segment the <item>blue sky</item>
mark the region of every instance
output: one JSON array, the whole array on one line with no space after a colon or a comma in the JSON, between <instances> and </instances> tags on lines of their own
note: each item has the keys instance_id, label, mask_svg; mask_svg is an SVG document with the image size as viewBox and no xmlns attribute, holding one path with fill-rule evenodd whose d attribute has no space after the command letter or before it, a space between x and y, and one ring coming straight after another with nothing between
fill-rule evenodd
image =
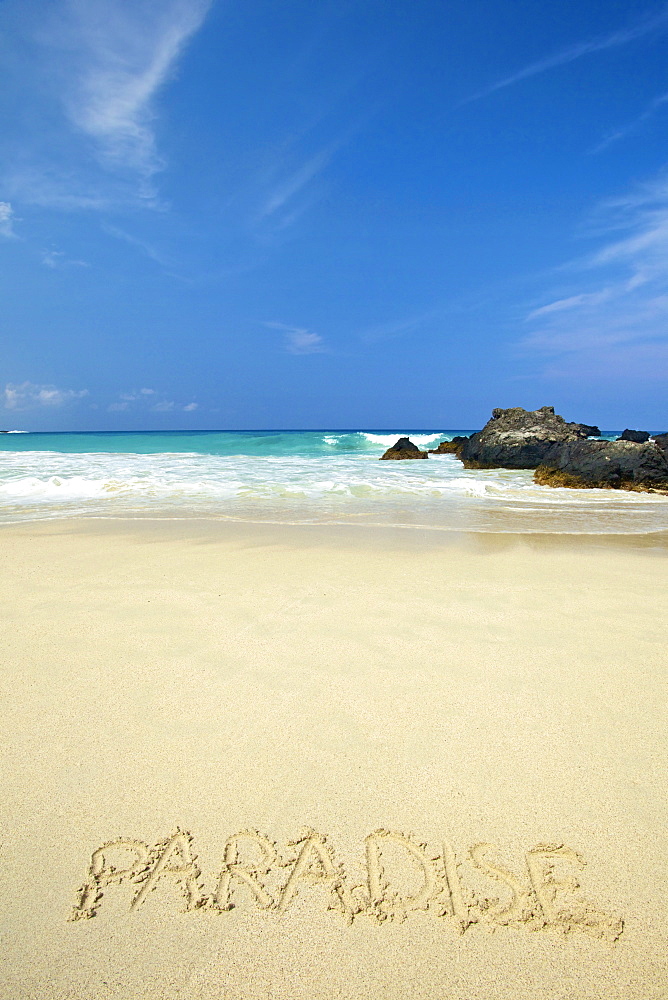
<instances>
[{"instance_id":1,"label":"blue sky","mask_svg":"<svg viewBox=\"0 0 668 1000\"><path fill-rule=\"evenodd\" d=\"M319 2L251 0L0 0L0 426L32 429L481 427L493 406L554 404L569 420L664 430L668 424L668 6L628 2L377 0Z\"/></svg>"}]
</instances>

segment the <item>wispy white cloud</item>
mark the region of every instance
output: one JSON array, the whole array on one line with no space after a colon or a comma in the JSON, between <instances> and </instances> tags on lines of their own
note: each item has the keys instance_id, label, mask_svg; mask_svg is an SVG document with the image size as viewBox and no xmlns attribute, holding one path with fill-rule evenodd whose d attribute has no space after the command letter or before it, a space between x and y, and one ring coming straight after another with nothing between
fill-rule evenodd
<instances>
[{"instance_id":1,"label":"wispy white cloud","mask_svg":"<svg viewBox=\"0 0 668 1000\"><path fill-rule=\"evenodd\" d=\"M164 250L161 246L135 235L116 225L104 221L100 226L104 233L137 249L142 254L158 265L169 276L185 283L191 283L194 279L183 271L182 263L178 261L178 256ZM231 273L239 273L238 269Z\"/></svg>"},{"instance_id":2,"label":"wispy white cloud","mask_svg":"<svg viewBox=\"0 0 668 1000\"><path fill-rule=\"evenodd\" d=\"M129 244L137 248L149 258L162 266L171 266L171 262L151 244L144 240L130 233L118 226L104 222L101 228L106 234Z\"/></svg>"},{"instance_id":3,"label":"wispy white cloud","mask_svg":"<svg viewBox=\"0 0 668 1000\"><path fill-rule=\"evenodd\" d=\"M163 398L156 399L159 394L156 389L144 387L140 389L119 393L118 397L107 406L108 412L125 412L131 410L139 413L148 411L160 413L165 412L170 412L175 409L180 409L186 412L191 412L198 408L198 404L194 402L182 405L173 400Z\"/></svg>"},{"instance_id":4,"label":"wispy white cloud","mask_svg":"<svg viewBox=\"0 0 668 1000\"><path fill-rule=\"evenodd\" d=\"M581 293L557 300L533 310L527 315L527 321L531 321L540 317L569 310L574 310L583 307L597 305L609 299L613 293L610 289L605 288L599 291L588 293Z\"/></svg>"},{"instance_id":5,"label":"wispy white cloud","mask_svg":"<svg viewBox=\"0 0 668 1000\"><path fill-rule=\"evenodd\" d=\"M48 251L42 251L42 263L47 267L51 269L56 269L61 265L64 252L60 251L50 250Z\"/></svg>"},{"instance_id":6,"label":"wispy white cloud","mask_svg":"<svg viewBox=\"0 0 668 1000\"><path fill-rule=\"evenodd\" d=\"M9 202L0 201L0 236L11 239L16 238L16 234L13 228L14 218L14 214L12 206Z\"/></svg>"},{"instance_id":7,"label":"wispy white cloud","mask_svg":"<svg viewBox=\"0 0 668 1000\"><path fill-rule=\"evenodd\" d=\"M41 252L41 259L44 266L54 270L69 267L90 267L88 263L82 260L72 259L67 257L64 251L54 250L45 250Z\"/></svg>"},{"instance_id":8,"label":"wispy white cloud","mask_svg":"<svg viewBox=\"0 0 668 1000\"><path fill-rule=\"evenodd\" d=\"M591 150L592 154L600 153L618 141L635 132L661 108L668 104L668 93L665 93L655 98L651 101L640 115L631 122L612 133L607 136Z\"/></svg>"},{"instance_id":9,"label":"wispy white cloud","mask_svg":"<svg viewBox=\"0 0 668 1000\"><path fill-rule=\"evenodd\" d=\"M263 324L268 328L277 330L282 332L284 337L284 347L289 353L302 355L307 354L322 353L327 350L324 338L320 335L305 328L293 326L279 322L274 321Z\"/></svg>"},{"instance_id":10,"label":"wispy white cloud","mask_svg":"<svg viewBox=\"0 0 668 1000\"><path fill-rule=\"evenodd\" d=\"M201 26L214 0L55 0L37 0L27 21L33 24L32 35L24 39L25 74L30 78L38 64L40 79L48 82L50 106L46 108L43 88L34 92L49 124L50 148L36 146L36 135L29 136L34 147L21 150L20 165L6 175L7 182L18 198L48 207L107 209L121 202L138 201L150 207L160 207L153 178L165 165L157 144L158 98L163 87L172 77L185 46ZM57 119L58 106L63 117Z\"/></svg>"},{"instance_id":11,"label":"wispy white cloud","mask_svg":"<svg viewBox=\"0 0 668 1000\"><path fill-rule=\"evenodd\" d=\"M278 212L286 208L325 168L331 160L333 153L333 149L329 148L320 152L309 159L297 169L277 182L266 199L259 213L259 221L275 216Z\"/></svg>"},{"instance_id":12,"label":"wispy white cloud","mask_svg":"<svg viewBox=\"0 0 668 1000\"><path fill-rule=\"evenodd\" d=\"M4 390L4 408L13 411L25 411L41 407L59 407L88 395L88 389L77 390L61 389L51 384L37 384L26 381L20 384L6 383Z\"/></svg>"},{"instance_id":13,"label":"wispy white cloud","mask_svg":"<svg viewBox=\"0 0 668 1000\"><path fill-rule=\"evenodd\" d=\"M110 412L121 412L129 410L133 404L139 404L140 407L149 405L153 397L157 394L155 389L149 388L140 388L142 389L123 392L119 393L118 399L108 405L107 410Z\"/></svg>"},{"instance_id":14,"label":"wispy white cloud","mask_svg":"<svg viewBox=\"0 0 668 1000\"><path fill-rule=\"evenodd\" d=\"M135 193L122 185L101 183L74 167L72 171L68 168L59 173L57 167L40 168L35 166L23 165L18 169L8 165L3 175L6 186L17 200L35 206L61 210L66 212L83 210L100 211L107 211L120 203L136 199Z\"/></svg>"},{"instance_id":15,"label":"wispy white cloud","mask_svg":"<svg viewBox=\"0 0 668 1000\"><path fill-rule=\"evenodd\" d=\"M94 142L99 157L107 167L132 169L145 178L149 178L164 165L157 151L154 128L154 99L170 75L186 43L200 27L210 6L210 0L133 0L132 4L111 0L69 0L69 44L78 50L80 70L65 101L70 120Z\"/></svg>"},{"instance_id":16,"label":"wispy white cloud","mask_svg":"<svg viewBox=\"0 0 668 1000\"><path fill-rule=\"evenodd\" d=\"M144 388L130 393L122 393L120 397L122 400L131 401L141 400L156 394L156 390L148 388Z\"/></svg>"},{"instance_id":17,"label":"wispy white cloud","mask_svg":"<svg viewBox=\"0 0 668 1000\"><path fill-rule=\"evenodd\" d=\"M314 153L306 154L295 148L303 144L300 138L293 139L275 154L272 162L255 176L253 183L256 189L253 197L258 205L250 219L258 238L276 235L290 228L315 204L322 198L328 187L323 177L338 151L351 139L360 126L356 125L341 133L332 141Z\"/></svg>"},{"instance_id":18,"label":"wispy white cloud","mask_svg":"<svg viewBox=\"0 0 668 1000\"><path fill-rule=\"evenodd\" d=\"M529 311L527 319L531 331L522 341L522 349L547 359L547 373L575 376L587 373L605 373L606 377L624 377L626 373L642 371L647 379L668 378L668 176L661 177L599 207L597 232L602 244L597 250L572 265L573 283L581 286Z\"/></svg>"},{"instance_id":19,"label":"wispy white cloud","mask_svg":"<svg viewBox=\"0 0 668 1000\"><path fill-rule=\"evenodd\" d=\"M644 37L666 30L668 26L668 7L664 6L658 13L646 15L636 23L612 33L572 44L561 49L547 56L530 63L514 73L497 81L463 101L464 104L483 98L529 78L575 61L588 55L623 46Z\"/></svg>"},{"instance_id":20,"label":"wispy white cloud","mask_svg":"<svg viewBox=\"0 0 668 1000\"><path fill-rule=\"evenodd\" d=\"M433 309L408 318L393 320L367 328L360 333L360 339L371 343L409 335L422 327L427 323L442 315L442 311L438 309Z\"/></svg>"}]
</instances>

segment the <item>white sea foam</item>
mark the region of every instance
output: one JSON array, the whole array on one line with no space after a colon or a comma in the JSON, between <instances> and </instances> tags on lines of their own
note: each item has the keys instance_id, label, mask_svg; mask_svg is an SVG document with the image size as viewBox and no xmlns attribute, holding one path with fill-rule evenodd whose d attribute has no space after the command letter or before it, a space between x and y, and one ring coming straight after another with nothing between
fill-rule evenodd
<instances>
[{"instance_id":1,"label":"white sea foam","mask_svg":"<svg viewBox=\"0 0 668 1000\"><path fill-rule=\"evenodd\" d=\"M399 524L446 529L486 531L642 532L668 529L668 497L604 490L569 490L535 486L530 470L465 470L454 456L446 455L420 462L378 463L385 443L384 435L373 450L304 457L300 455L231 456L170 452L155 454L114 453L0 452L0 521L69 516L160 516L225 518L290 522ZM397 435L388 435L389 444L395 442Z\"/></svg>"}]
</instances>

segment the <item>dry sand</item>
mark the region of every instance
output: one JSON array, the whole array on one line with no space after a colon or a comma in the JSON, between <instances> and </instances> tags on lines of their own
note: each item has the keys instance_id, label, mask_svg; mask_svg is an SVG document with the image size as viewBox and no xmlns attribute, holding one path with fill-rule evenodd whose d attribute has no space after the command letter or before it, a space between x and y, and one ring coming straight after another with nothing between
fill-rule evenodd
<instances>
[{"instance_id":1,"label":"dry sand","mask_svg":"<svg viewBox=\"0 0 668 1000\"><path fill-rule=\"evenodd\" d=\"M3 807L0 856L2 922L1 997L15 1000L346 998L500 1000L651 1000L668 997L666 877L666 611L668 555L665 540L448 536L436 532L252 527L203 523L61 523L1 529Z\"/></svg>"}]
</instances>

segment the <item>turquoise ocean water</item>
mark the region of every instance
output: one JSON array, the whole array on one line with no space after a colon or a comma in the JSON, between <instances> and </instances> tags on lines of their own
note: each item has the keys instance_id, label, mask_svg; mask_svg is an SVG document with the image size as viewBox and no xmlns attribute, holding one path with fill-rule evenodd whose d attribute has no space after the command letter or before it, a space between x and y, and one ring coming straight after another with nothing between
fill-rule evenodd
<instances>
[{"instance_id":1,"label":"turquoise ocean water","mask_svg":"<svg viewBox=\"0 0 668 1000\"><path fill-rule=\"evenodd\" d=\"M425 449L470 429L423 430L400 429L361 431L203 431L75 433L13 433L0 435L0 523L78 517L115 518L195 518L278 523L329 523L400 526L444 530L593 533L649 533L668 529L668 497L615 491L554 489L534 486L530 470L466 470L453 455L431 456L427 461L379 463L379 457L399 436L406 435Z\"/></svg>"}]
</instances>

